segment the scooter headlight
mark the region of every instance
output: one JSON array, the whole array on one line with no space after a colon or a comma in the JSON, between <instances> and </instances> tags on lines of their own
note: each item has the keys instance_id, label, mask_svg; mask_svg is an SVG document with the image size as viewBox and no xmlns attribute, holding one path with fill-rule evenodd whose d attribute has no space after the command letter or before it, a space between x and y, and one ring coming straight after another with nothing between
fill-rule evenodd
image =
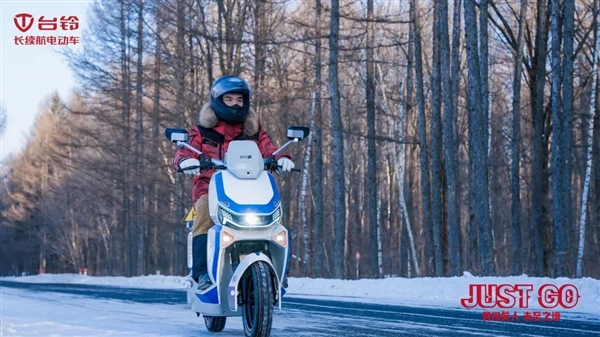
<instances>
[{"instance_id":1,"label":"scooter headlight","mask_svg":"<svg viewBox=\"0 0 600 337\"><path fill-rule=\"evenodd\" d=\"M245 223L249 225L257 225L261 223L261 218L258 216L254 214L246 214L243 218Z\"/></svg>"},{"instance_id":2,"label":"scooter headlight","mask_svg":"<svg viewBox=\"0 0 600 337\"><path fill-rule=\"evenodd\" d=\"M237 214L225 209L226 208L219 207L219 211L218 214L219 220L222 225L231 225L237 227L267 227L280 220L281 216L281 207L279 206L270 214L265 215L263 214L246 213L244 214Z\"/></svg>"}]
</instances>

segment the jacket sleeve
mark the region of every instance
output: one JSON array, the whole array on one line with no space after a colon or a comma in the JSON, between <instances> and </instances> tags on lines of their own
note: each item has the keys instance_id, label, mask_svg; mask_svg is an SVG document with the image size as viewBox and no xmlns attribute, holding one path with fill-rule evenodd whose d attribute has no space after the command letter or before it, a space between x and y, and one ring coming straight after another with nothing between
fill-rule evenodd
<instances>
[{"instance_id":1,"label":"jacket sleeve","mask_svg":"<svg viewBox=\"0 0 600 337\"><path fill-rule=\"evenodd\" d=\"M267 158L271 156L277 149L273 142L271 138L264 129L260 128L259 132L259 136L258 145L261 152L263 158ZM292 160L292 156L288 153L279 152L276 156L276 161L282 157L286 157Z\"/></svg>"},{"instance_id":2,"label":"jacket sleeve","mask_svg":"<svg viewBox=\"0 0 600 337\"><path fill-rule=\"evenodd\" d=\"M180 169L179 168L179 164L182 160L190 158L194 158L199 159L199 155L196 153L185 147L181 147L183 148L178 149L173 160L173 165L176 170ZM201 149L202 137L197 128L198 127L193 127L189 132L189 139L188 144L199 150Z\"/></svg>"}]
</instances>

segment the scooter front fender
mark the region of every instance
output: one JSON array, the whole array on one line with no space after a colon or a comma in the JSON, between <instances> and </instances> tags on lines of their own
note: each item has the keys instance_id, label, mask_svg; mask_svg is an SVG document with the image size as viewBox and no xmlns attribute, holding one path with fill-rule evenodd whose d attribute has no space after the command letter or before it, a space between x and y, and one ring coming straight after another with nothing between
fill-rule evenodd
<instances>
[{"instance_id":1,"label":"scooter front fender","mask_svg":"<svg viewBox=\"0 0 600 337\"><path fill-rule=\"evenodd\" d=\"M261 252L256 252L246 256L239 264L231 278L227 290L227 295L229 307L231 311L237 311L238 307L237 299L239 282L242 276L247 269L251 267L255 262L262 261L266 262L269 266L272 273L275 273L274 268L270 260L266 255Z\"/></svg>"}]
</instances>

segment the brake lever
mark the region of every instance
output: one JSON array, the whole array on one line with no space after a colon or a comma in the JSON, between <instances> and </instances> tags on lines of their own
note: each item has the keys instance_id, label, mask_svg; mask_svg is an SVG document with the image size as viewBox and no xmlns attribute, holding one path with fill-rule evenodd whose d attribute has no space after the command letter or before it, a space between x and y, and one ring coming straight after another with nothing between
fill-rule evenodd
<instances>
[{"instance_id":1,"label":"brake lever","mask_svg":"<svg viewBox=\"0 0 600 337\"><path fill-rule=\"evenodd\" d=\"M210 158L204 157L204 155L201 155L200 158L200 169L202 170L206 170L215 168L215 165Z\"/></svg>"}]
</instances>

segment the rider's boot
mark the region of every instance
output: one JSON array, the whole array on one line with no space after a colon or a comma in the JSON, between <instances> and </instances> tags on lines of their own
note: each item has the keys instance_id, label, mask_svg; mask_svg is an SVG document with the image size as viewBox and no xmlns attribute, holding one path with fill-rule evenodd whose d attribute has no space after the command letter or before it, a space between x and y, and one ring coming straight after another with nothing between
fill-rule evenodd
<instances>
[{"instance_id":1,"label":"rider's boot","mask_svg":"<svg viewBox=\"0 0 600 337\"><path fill-rule=\"evenodd\" d=\"M209 287L212 283L207 273L207 234L201 234L193 237L193 261L192 276L194 281L198 283L198 289L203 290Z\"/></svg>"}]
</instances>

